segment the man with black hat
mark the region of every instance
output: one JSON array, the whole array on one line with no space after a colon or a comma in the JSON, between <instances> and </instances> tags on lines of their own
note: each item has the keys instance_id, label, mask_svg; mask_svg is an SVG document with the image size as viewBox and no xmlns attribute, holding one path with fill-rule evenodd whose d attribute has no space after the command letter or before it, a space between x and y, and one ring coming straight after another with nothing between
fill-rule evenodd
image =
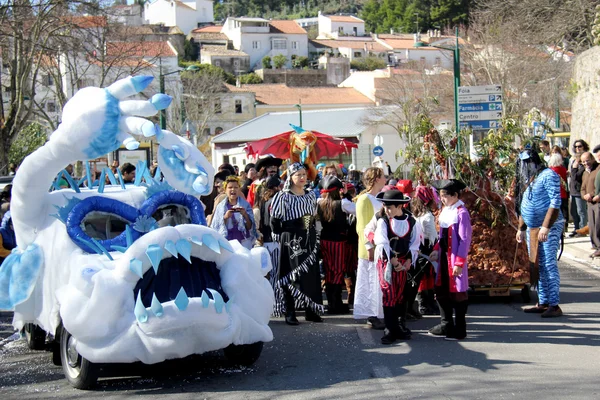
<instances>
[{"instance_id":1,"label":"man with black hat","mask_svg":"<svg viewBox=\"0 0 600 400\"><path fill-rule=\"evenodd\" d=\"M255 168L257 172L257 178L250 186L248 193L247 200L253 207L256 200L260 195L260 193L264 187L264 184L269 177L278 174L278 170L284 160L274 157L271 154L258 159L255 165Z\"/></svg>"},{"instance_id":2,"label":"man with black hat","mask_svg":"<svg viewBox=\"0 0 600 400\"><path fill-rule=\"evenodd\" d=\"M376 215L377 223L373 242L376 246L374 259L377 265L381 290L383 295L383 303L384 321L386 328L384 335L381 339L382 344L391 344L395 341L410 339L412 333L399 323L399 318L401 314L402 298L408 270L416 262L419 252L421 232L420 226L409 212L402 208L411 200L398 190L390 190L377 194L377 199L383 203L383 208Z\"/></svg>"}]
</instances>

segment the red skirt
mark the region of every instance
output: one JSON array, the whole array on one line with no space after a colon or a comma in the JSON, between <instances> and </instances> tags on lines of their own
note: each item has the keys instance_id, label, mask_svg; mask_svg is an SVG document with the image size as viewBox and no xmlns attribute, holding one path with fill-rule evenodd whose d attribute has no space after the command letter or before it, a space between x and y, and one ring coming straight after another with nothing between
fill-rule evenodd
<instances>
[{"instance_id":1,"label":"red skirt","mask_svg":"<svg viewBox=\"0 0 600 400\"><path fill-rule=\"evenodd\" d=\"M377 266L379 277L379 281L383 296L383 307L392 307L402 302L403 292L407 277L406 271L402 271L398 272L392 269L392 284L388 283L384 278L385 270L385 266L383 261L381 258L377 260ZM405 261L405 260L398 258L401 263Z\"/></svg>"},{"instance_id":2,"label":"red skirt","mask_svg":"<svg viewBox=\"0 0 600 400\"><path fill-rule=\"evenodd\" d=\"M321 240L320 246L323 264L323 268L325 273L325 282L331 284L345 284L344 275L346 268L346 259L347 255L346 242L341 242Z\"/></svg>"}]
</instances>

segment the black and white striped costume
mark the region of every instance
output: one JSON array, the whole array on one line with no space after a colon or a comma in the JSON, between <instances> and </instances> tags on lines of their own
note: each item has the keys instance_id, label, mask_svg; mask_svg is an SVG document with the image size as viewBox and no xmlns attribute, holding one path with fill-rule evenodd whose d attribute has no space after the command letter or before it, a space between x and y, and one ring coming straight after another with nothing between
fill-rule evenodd
<instances>
[{"instance_id":1,"label":"black and white striped costume","mask_svg":"<svg viewBox=\"0 0 600 400\"><path fill-rule=\"evenodd\" d=\"M321 285L317 254L318 246L318 239L315 224L315 219L317 208L316 196L311 190L302 195L297 195L288 190L276 193L271 206L271 224L273 232L273 239L280 243L280 256L278 280L275 289L276 302L274 311L274 315L279 316L284 314L287 308L284 299L284 290L292 294L296 308L307 308L319 314L323 313Z\"/></svg>"}]
</instances>

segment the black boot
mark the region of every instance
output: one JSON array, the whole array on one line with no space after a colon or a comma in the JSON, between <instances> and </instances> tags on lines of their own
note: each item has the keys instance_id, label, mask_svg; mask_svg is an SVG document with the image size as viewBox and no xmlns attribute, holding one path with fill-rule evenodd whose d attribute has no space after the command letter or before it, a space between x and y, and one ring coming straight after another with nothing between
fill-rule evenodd
<instances>
[{"instance_id":1,"label":"black boot","mask_svg":"<svg viewBox=\"0 0 600 400\"><path fill-rule=\"evenodd\" d=\"M411 338L412 333L410 329L406 327L406 319L407 307L406 303L401 303L396 306L396 314L398 317L398 324L399 330L397 335L399 339L407 340Z\"/></svg>"},{"instance_id":2,"label":"black boot","mask_svg":"<svg viewBox=\"0 0 600 400\"><path fill-rule=\"evenodd\" d=\"M440 336L450 336L454 335L454 325L452 317L453 309L451 303L446 299L442 299L444 300L438 298L438 303L440 311L441 322L429 330L429 335Z\"/></svg>"},{"instance_id":3,"label":"black boot","mask_svg":"<svg viewBox=\"0 0 600 400\"><path fill-rule=\"evenodd\" d=\"M299 322L296 317L295 308L295 301L293 295L289 291L285 290L284 293L284 297L286 309L285 322L289 325L299 325Z\"/></svg>"},{"instance_id":4,"label":"black boot","mask_svg":"<svg viewBox=\"0 0 600 400\"><path fill-rule=\"evenodd\" d=\"M306 308L305 313L305 319L306 321L315 322L319 323L324 321L324 319L311 309L310 308Z\"/></svg>"},{"instance_id":5,"label":"black boot","mask_svg":"<svg viewBox=\"0 0 600 400\"><path fill-rule=\"evenodd\" d=\"M338 314L345 314L349 313L349 307L348 305L343 303L342 294L343 285L339 284L334 286L334 295L336 300L337 310Z\"/></svg>"},{"instance_id":6,"label":"black boot","mask_svg":"<svg viewBox=\"0 0 600 400\"><path fill-rule=\"evenodd\" d=\"M327 307L327 314L328 314L332 315L337 314L337 308L336 299L334 293L334 285L332 284L326 283L325 286L325 292L328 306Z\"/></svg>"},{"instance_id":7,"label":"black boot","mask_svg":"<svg viewBox=\"0 0 600 400\"><path fill-rule=\"evenodd\" d=\"M431 315L439 315L440 313L439 306L435 298L435 294L433 289L431 289L426 291L426 295L425 300L428 308L429 308Z\"/></svg>"},{"instance_id":8,"label":"black boot","mask_svg":"<svg viewBox=\"0 0 600 400\"><path fill-rule=\"evenodd\" d=\"M467 335L466 326L466 315L468 307L468 301L461 301L463 302L454 303L455 317L455 324L454 335L450 336L447 336L447 339L452 340L460 340L465 339Z\"/></svg>"},{"instance_id":9,"label":"black boot","mask_svg":"<svg viewBox=\"0 0 600 400\"><path fill-rule=\"evenodd\" d=\"M395 307L391 307L383 306L384 318L384 322L385 326L384 335L381 339L381 343L385 345L391 344L398 339L397 335L400 329L398 323L398 318L397 313Z\"/></svg>"},{"instance_id":10,"label":"black boot","mask_svg":"<svg viewBox=\"0 0 600 400\"><path fill-rule=\"evenodd\" d=\"M422 292L418 292L416 299L418 304L418 309L421 315L431 315L427 313L429 312L429 311L426 304L425 297L425 291L420 291Z\"/></svg>"}]
</instances>

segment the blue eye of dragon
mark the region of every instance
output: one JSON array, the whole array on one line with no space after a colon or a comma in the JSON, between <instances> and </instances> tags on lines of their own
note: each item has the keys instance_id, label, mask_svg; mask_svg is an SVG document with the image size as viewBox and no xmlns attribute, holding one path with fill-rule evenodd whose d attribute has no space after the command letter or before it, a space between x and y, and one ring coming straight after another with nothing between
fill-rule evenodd
<instances>
[{"instance_id":1,"label":"blue eye of dragon","mask_svg":"<svg viewBox=\"0 0 600 400\"><path fill-rule=\"evenodd\" d=\"M163 191L155 194L146 200L139 209L114 199L98 196L94 196L84 199L74 206L66 218L66 229L71 239L83 250L89 253L98 253L103 249L110 251L129 247L131 243L147 232L158 227L167 226L172 226L184 223L206 225L203 207L197 198L177 191Z\"/></svg>"}]
</instances>

